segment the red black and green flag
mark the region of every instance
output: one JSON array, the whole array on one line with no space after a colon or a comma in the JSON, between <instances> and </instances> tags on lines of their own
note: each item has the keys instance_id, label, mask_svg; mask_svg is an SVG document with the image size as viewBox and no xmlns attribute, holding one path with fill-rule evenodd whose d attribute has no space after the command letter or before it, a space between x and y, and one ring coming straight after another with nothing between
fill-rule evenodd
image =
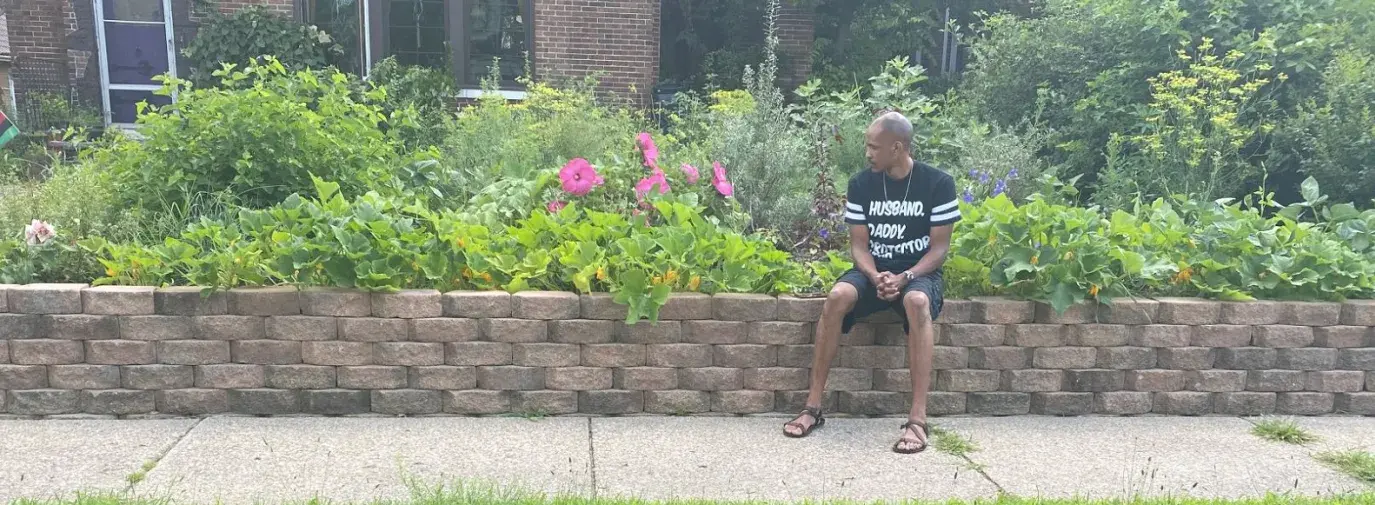
<instances>
[{"instance_id":1,"label":"red black and green flag","mask_svg":"<svg viewBox=\"0 0 1375 505\"><path fill-rule=\"evenodd\" d=\"M0 147L2 147L19 135L19 131L17 126L0 110Z\"/></svg>"}]
</instances>

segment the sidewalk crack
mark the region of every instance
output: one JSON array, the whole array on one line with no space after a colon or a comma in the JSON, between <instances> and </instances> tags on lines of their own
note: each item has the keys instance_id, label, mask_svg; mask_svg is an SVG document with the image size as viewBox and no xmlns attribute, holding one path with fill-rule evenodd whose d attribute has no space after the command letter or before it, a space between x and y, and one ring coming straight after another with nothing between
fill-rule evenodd
<instances>
[{"instance_id":1,"label":"sidewalk crack","mask_svg":"<svg viewBox=\"0 0 1375 505\"><path fill-rule=\"evenodd\" d=\"M162 459L174 449L193 431L207 418L199 418L173 441L165 447L151 459L144 463L140 469L130 474L125 477L127 484L124 492L131 492L137 485L145 480L148 474L156 468Z\"/></svg>"},{"instance_id":2,"label":"sidewalk crack","mask_svg":"<svg viewBox=\"0 0 1375 505\"><path fill-rule=\"evenodd\" d=\"M597 476L596 471L597 467L596 460L596 455L594 439L593 418L588 416L588 438L589 460L589 471L591 482L591 497L596 498L598 494Z\"/></svg>"}]
</instances>

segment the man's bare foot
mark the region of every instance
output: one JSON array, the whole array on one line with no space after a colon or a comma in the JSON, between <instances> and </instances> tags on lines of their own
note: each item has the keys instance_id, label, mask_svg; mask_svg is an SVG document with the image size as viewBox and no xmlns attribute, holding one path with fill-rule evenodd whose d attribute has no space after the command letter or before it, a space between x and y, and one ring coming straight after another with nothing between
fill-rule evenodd
<instances>
[{"instance_id":1,"label":"man's bare foot","mask_svg":"<svg viewBox=\"0 0 1375 505\"><path fill-rule=\"evenodd\" d=\"M795 438L803 437L809 434L813 429L818 428L824 424L825 420L821 413L820 408L814 407L806 407L804 411L791 421L785 425L784 429L785 435Z\"/></svg>"},{"instance_id":2,"label":"man's bare foot","mask_svg":"<svg viewBox=\"0 0 1375 505\"><path fill-rule=\"evenodd\" d=\"M926 449L928 445L928 439L927 428L924 420L922 421L910 420L901 427L902 433L901 437L892 449L896 452L906 454L919 453Z\"/></svg>"}]
</instances>

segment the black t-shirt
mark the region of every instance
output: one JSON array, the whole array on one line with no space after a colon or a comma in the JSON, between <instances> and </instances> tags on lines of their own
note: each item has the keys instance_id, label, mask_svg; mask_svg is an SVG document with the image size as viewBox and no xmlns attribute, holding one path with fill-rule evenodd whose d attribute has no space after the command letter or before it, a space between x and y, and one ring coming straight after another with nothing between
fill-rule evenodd
<instances>
[{"instance_id":1,"label":"black t-shirt","mask_svg":"<svg viewBox=\"0 0 1375 505\"><path fill-rule=\"evenodd\" d=\"M880 272L912 268L930 248L930 232L932 227L950 225L960 220L959 204L956 195L954 178L945 172L920 162L915 162L909 176L900 180L892 180L884 173L866 169L852 177L849 182L845 216L846 223L853 225L867 225L870 238L870 251Z\"/></svg>"}]
</instances>

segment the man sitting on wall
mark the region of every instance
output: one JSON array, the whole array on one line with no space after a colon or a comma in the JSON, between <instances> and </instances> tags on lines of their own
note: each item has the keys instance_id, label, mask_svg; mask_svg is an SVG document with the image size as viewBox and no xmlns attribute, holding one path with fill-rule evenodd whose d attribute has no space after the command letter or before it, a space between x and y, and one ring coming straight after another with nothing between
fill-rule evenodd
<instances>
[{"instance_id":1,"label":"man sitting on wall","mask_svg":"<svg viewBox=\"0 0 1375 505\"><path fill-rule=\"evenodd\" d=\"M912 403L907 423L901 424L901 437L892 449L900 453L919 453L928 446L926 408L934 348L933 320L939 315L943 300L942 266L947 256L953 225L961 218L952 175L912 159L913 126L901 113L888 112L873 122L866 133L866 155L871 167L850 178L844 216L849 228L854 267L840 278L828 295L815 334L815 353L811 370L810 389L802 414L784 426L785 435L802 438L825 423L821 407L828 371L838 349L839 336L852 330L856 319L891 308L901 317L907 337L912 386Z\"/></svg>"}]
</instances>

